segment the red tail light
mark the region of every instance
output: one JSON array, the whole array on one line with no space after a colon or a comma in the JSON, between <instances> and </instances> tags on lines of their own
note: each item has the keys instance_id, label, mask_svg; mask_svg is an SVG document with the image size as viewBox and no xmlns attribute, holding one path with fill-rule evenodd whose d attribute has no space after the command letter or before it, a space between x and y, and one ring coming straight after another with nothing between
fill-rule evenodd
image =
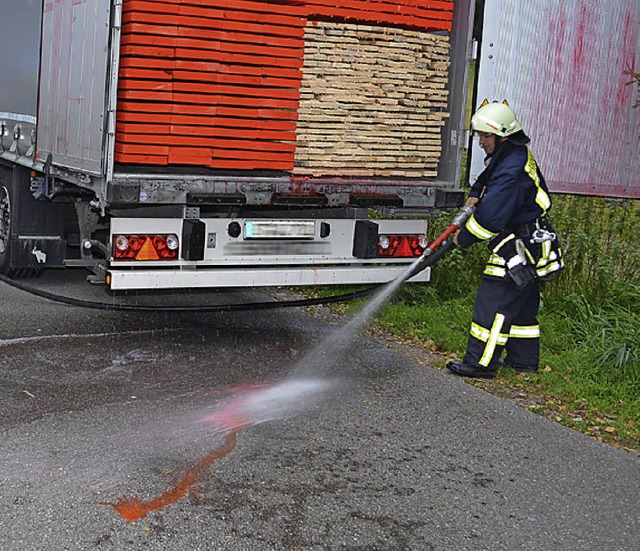
<instances>
[{"instance_id":1,"label":"red tail light","mask_svg":"<svg viewBox=\"0 0 640 551\"><path fill-rule=\"evenodd\" d=\"M178 260L179 242L177 235L173 234L153 234L149 235L141 234L134 235L124 234L113 235L113 256L115 260Z\"/></svg>"},{"instance_id":2,"label":"red tail light","mask_svg":"<svg viewBox=\"0 0 640 551\"><path fill-rule=\"evenodd\" d=\"M422 235L380 235L378 242L378 257L397 258L408 258L421 256L424 252L428 244L426 236Z\"/></svg>"}]
</instances>

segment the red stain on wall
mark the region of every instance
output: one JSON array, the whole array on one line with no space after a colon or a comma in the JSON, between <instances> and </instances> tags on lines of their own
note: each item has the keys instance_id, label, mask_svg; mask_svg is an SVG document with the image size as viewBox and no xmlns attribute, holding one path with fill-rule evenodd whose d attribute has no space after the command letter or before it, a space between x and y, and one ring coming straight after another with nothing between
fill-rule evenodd
<instances>
[{"instance_id":1,"label":"red stain on wall","mask_svg":"<svg viewBox=\"0 0 640 551\"><path fill-rule=\"evenodd\" d=\"M184 498L195 486L203 476L211 467L213 463L229 454L236 447L237 435L238 430L233 429L226 435L221 446L209 453L188 469L176 485L159 496L150 500L141 500L137 498L122 498L114 503L106 502L101 502L102 505L108 505L112 507L127 521L134 521L146 517L150 512L159 510Z\"/></svg>"},{"instance_id":2,"label":"red stain on wall","mask_svg":"<svg viewBox=\"0 0 640 551\"><path fill-rule=\"evenodd\" d=\"M570 3L549 1L544 2L546 8L537 22L538 31L527 34L523 41L528 45L532 39L541 46L541 54L534 56L529 69L523 60L520 73L529 86L521 90L522 118L532 137L532 148L543 169L548 184L553 191L609 196L637 197L640 190L637 147L638 112L632 109L634 88L625 83L630 79L623 71L637 67L638 19L633 3L581 0Z\"/></svg>"},{"instance_id":3,"label":"red stain on wall","mask_svg":"<svg viewBox=\"0 0 640 551\"><path fill-rule=\"evenodd\" d=\"M587 15L587 8L583 4L580 8L580 18L577 31L577 38L574 50L574 70L578 71L583 63L584 57L584 40Z\"/></svg>"}]
</instances>

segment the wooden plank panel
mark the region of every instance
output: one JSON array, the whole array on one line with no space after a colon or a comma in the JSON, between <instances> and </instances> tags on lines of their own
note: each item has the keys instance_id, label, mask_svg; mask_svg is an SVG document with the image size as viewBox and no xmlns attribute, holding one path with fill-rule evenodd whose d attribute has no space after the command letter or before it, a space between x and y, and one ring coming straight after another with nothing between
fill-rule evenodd
<instances>
[{"instance_id":1,"label":"wooden plank panel","mask_svg":"<svg viewBox=\"0 0 640 551\"><path fill-rule=\"evenodd\" d=\"M447 118L447 99L448 41L447 37L417 31L340 23L320 22L306 27L305 61L300 101L295 174L335 176L357 173L363 176L426 176L435 172L441 155L441 130Z\"/></svg>"},{"instance_id":2,"label":"wooden plank panel","mask_svg":"<svg viewBox=\"0 0 640 551\"><path fill-rule=\"evenodd\" d=\"M440 131L447 117L448 37L409 29L448 29L453 2L442 0L346 0L337 5L331 0L314 0L273 2L248 0L124 0L116 153L117 162L144 162L152 164L190 164L235 170L294 170L300 174L415 176L435 175L441 149ZM307 25L307 19L359 21L359 26L321 22Z\"/></svg>"}]
</instances>

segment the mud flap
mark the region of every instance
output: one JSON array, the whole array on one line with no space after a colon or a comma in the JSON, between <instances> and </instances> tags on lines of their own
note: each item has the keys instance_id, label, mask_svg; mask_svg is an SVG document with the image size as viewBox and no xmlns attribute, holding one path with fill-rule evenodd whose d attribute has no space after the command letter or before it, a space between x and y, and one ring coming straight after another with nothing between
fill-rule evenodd
<instances>
[{"instance_id":1,"label":"mud flap","mask_svg":"<svg viewBox=\"0 0 640 551\"><path fill-rule=\"evenodd\" d=\"M35 238L24 236L12 239L10 245L12 253L11 258L13 268L22 269L26 268L39 271L45 268L58 267L63 267L66 253L67 241L57 238L51 239Z\"/></svg>"},{"instance_id":2,"label":"mud flap","mask_svg":"<svg viewBox=\"0 0 640 551\"><path fill-rule=\"evenodd\" d=\"M45 268L54 267L62 267L66 252L67 243L64 237L64 225L66 204L37 200L30 194L30 171L23 167L9 167L0 165L0 185L3 189L4 205L3 237L4 249L0 264L0 271L8 275L25 276L37 274Z\"/></svg>"}]
</instances>

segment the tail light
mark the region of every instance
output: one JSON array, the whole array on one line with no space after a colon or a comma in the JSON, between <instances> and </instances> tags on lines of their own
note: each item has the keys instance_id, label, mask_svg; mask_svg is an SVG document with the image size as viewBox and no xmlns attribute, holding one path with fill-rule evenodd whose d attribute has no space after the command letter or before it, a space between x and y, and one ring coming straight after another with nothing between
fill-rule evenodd
<instances>
[{"instance_id":1,"label":"tail light","mask_svg":"<svg viewBox=\"0 0 640 551\"><path fill-rule=\"evenodd\" d=\"M179 240L176 234L154 234L150 235L138 234L134 235L126 234L113 235L113 256L115 260L178 260Z\"/></svg>"},{"instance_id":2,"label":"tail light","mask_svg":"<svg viewBox=\"0 0 640 551\"><path fill-rule=\"evenodd\" d=\"M427 247L428 243L427 239L425 235L380 235L378 241L378 257L389 258L403 258L418 257L422 255Z\"/></svg>"}]
</instances>

